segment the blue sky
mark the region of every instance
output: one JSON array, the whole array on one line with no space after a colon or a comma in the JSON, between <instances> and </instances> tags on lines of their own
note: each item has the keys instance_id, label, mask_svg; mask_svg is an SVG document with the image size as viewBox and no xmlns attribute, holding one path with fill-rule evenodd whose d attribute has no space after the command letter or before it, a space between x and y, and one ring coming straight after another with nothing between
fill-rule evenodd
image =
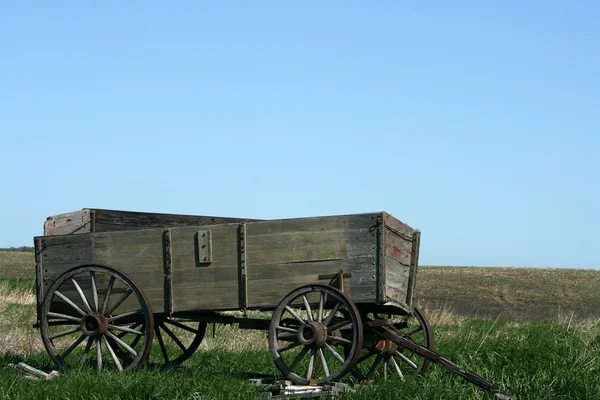
<instances>
[{"instance_id":1,"label":"blue sky","mask_svg":"<svg viewBox=\"0 0 600 400\"><path fill-rule=\"evenodd\" d=\"M30 245L48 216L88 207L158 212L247 217L266 219L386 211L423 232L420 264L600 268L600 183L600 24L600 2L509 1L501 2L303 2L106 2L6 2L0 6L0 167L2 171L0 247Z\"/></svg>"}]
</instances>

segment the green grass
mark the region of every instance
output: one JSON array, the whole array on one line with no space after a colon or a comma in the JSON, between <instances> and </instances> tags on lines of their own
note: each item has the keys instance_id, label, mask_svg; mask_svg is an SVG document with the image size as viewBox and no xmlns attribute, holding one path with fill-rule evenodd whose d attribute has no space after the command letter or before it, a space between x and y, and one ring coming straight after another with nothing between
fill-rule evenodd
<instances>
[{"instance_id":1,"label":"green grass","mask_svg":"<svg viewBox=\"0 0 600 400\"><path fill-rule=\"evenodd\" d=\"M0 251L0 276L4 278L34 279L35 275L35 256L33 252L7 251Z\"/></svg>"},{"instance_id":2,"label":"green grass","mask_svg":"<svg viewBox=\"0 0 600 400\"><path fill-rule=\"evenodd\" d=\"M517 314L500 313L501 318L484 319L467 316L469 310L453 306L447 301L439 304L448 307L441 311L430 306L426 312L434 328L437 351L458 364L504 386L519 399L600 399L600 318L585 320L575 317L593 306L597 294L591 286L599 287L597 271L575 270L549 270L427 267L421 270L418 290L428 292L430 297L423 295L426 304L432 298L451 300L455 297L465 304L484 310L497 310L493 307L511 307L522 301L528 311ZM243 331L234 327L217 325L216 338L211 337L211 326L200 349L182 367L163 369L150 364L122 374L106 370L100 374L88 369L67 371L53 381L29 381L7 364L22 361L47 371L55 368L41 343L38 331L30 327L35 320L35 307L32 253L0 252L1 275L5 277L0 280L0 399L35 399L40 398L91 399L259 399L265 396L248 383L248 378L258 375L275 377L278 373L266 348L265 332ZM485 392L434 365L419 379L403 382L398 379L363 386L355 392L347 394L343 398L372 400L381 398L426 399L492 399ZM543 307L550 300L556 302L557 295L561 303L576 307L579 303L584 308L562 313L556 310L543 321L528 321L528 315L539 310L547 312Z\"/></svg>"},{"instance_id":3,"label":"green grass","mask_svg":"<svg viewBox=\"0 0 600 400\"><path fill-rule=\"evenodd\" d=\"M435 330L438 350L452 360L496 382L502 382L518 399L600 399L600 382L597 378L600 371L600 324L574 325L544 323L518 324L488 320L463 319L459 325L438 325ZM266 351L229 351L222 349L200 350L182 367L165 370L150 366L140 368L132 372L121 374L108 371L98 374L89 370L75 370L67 372L51 382L36 382L23 379L22 375L5 365L10 362L24 361L35 366L48 369L53 367L44 352L35 352L24 357L4 354L0 360L0 398L22 399L37 398L99 399L121 399L140 398L149 399L234 398L243 399L262 398L260 393L247 382L248 378L258 374L275 376L277 372ZM401 396L405 399L484 399L492 396L433 365L429 372L417 380L406 382L395 379L362 388L344 397L350 399L396 398Z\"/></svg>"}]
</instances>

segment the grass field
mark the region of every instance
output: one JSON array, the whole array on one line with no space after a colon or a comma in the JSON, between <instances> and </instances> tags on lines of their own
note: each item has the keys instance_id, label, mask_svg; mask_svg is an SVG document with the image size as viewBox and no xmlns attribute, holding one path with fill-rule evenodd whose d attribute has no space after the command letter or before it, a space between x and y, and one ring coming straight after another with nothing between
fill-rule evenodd
<instances>
[{"instance_id":1,"label":"grass field","mask_svg":"<svg viewBox=\"0 0 600 400\"><path fill-rule=\"evenodd\" d=\"M435 332L436 349L451 360L503 385L520 399L600 399L600 319L593 314L596 293L592 288L598 281L598 271L430 267L420 270L419 290ZM277 371L269 356L264 332L242 331L230 326L217 326L216 337L212 338L210 329L200 348L192 358L178 368L163 369L151 364L124 375L108 371L98 374L89 370L71 370L51 382L29 381L6 364L22 361L49 371L53 366L41 343L38 331L31 328L35 318L35 301L33 287L33 257L31 253L0 253L0 354L0 398L15 399L48 398L89 399L209 399L218 398L257 399L265 397L248 383L247 378L260 374L275 377ZM395 379L363 387L343 398L356 399L398 398L409 399L487 399L491 396L435 366L419 379L405 382ZM528 305L518 312L512 312L507 309L522 301ZM538 307L545 314L541 317L534 312ZM478 318L470 315L487 315L492 318ZM564 305L559 312L557 305Z\"/></svg>"}]
</instances>

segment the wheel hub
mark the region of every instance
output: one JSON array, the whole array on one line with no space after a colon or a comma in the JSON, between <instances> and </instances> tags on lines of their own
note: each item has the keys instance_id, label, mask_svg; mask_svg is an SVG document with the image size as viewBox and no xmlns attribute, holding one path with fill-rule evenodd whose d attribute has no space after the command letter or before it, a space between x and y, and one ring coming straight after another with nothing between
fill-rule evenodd
<instances>
[{"instance_id":1,"label":"wheel hub","mask_svg":"<svg viewBox=\"0 0 600 400\"><path fill-rule=\"evenodd\" d=\"M94 314L89 314L83 318L80 325L81 330L83 334L89 337L96 337L101 336L107 331L108 327L108 322L106 318L102 315Z\"/></svg>"},{"instance_id":2,"label":"wheel hub","mask_svg":"<svg viewBox=\"0 0 600 400\"><path fill-rule=\"evenodd\" d=\"M322 323L316 322L312 322L301 326L298 330L297 337L299 342L307 346L311 346L316 348L320 348L324 347L327 339L327 329Z\"/></svg>"},{"instance_id":3,"label":"wheel hub","mask_svg":"<svg viewBox=\"0 0 600 400\"><path fill-rule=\"evenodd\" d=\"M398 348L398 345L390 340L386 339L380 339L376 345L376 349L381 355L385 357L389 357L394 356Z\"/></svg>"}]
</instances>

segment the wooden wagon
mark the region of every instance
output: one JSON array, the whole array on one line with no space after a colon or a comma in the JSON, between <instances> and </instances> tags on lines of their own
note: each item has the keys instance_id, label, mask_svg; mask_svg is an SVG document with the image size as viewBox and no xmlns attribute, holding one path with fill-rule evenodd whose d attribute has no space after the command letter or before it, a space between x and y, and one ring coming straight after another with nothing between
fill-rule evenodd
<instances>
[{"instance_id":1,"label":"wooden wagon","mask_svg":"<svg viewBox=\"0 0 600 400\"><path fill-rule=\"evenodd\" d=\"M201 343L208 323L238 324L241 329L267 329L269 351L277 367L286 378L298 384L323 384L346 375L369 379L395 374L403 377L424 372L432 361L440 363L440 356L433 351L433 335L428 322L415 305L415 289L421 233L384 212L366 214L275 220L266 220L140 213L94 209L83 210L48 218L44 226L44 236L35 238L38 321L45 347L60 368L88 364L98 369L130 370L145 360L172 365L179 364L191 356Z\"/></svg>"}]
</instances>

